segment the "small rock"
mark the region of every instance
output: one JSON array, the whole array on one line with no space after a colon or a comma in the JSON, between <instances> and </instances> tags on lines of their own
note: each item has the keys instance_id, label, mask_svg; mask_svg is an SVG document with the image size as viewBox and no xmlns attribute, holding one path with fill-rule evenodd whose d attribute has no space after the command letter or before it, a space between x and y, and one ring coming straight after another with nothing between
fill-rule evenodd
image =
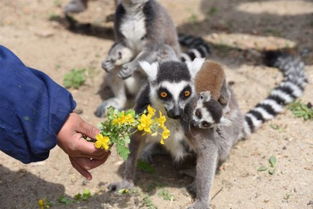
<instances>
[{"instance_id":1,"label":"small rock","mask_svg":"<svg viewBox=\"0 0 313 209\"><path fill-rule=\"evenodd\" d=\"M38 37L46 38L54 36L54 33L52 31L48 31L44 30L46 31L41 30L39 31L35 31L35 35L40 36Z\"/></svg>"}]
</instances>

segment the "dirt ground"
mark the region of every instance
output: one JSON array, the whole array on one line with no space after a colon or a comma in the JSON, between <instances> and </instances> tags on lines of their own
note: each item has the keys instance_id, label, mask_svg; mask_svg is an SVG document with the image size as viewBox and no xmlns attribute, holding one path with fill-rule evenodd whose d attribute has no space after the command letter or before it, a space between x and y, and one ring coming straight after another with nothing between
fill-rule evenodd
<instances>
[{"instance_id":1,"label":"dirt ground","mask_svg":"<svg viewBox=\"0 0 313 209\"><path fill-rule=\"evenodd\" d=\"M305 55L306 70L309 80L313 81L313 4L311 0L260 1L238 0L175 0L171 1L159 0L168 10L177 25L179 31L204 37L212 46L212 54L210 58L218 61L225 66L228 80L235 82L234 89L243 111L246 111L267 95L271 88L281 80L281 75L277 69L265 67L260 60L259 50L293 47ZM113 41L112 23L106 23L106 17L113 12L114 4L109 0L92 0L87 11L74 17L78 22L75 27L68 28L61 9L67 0L0 0L0 43L14 51L27 65L42 70L62 85L64 75L73 68L86 68L88 73L86 84L78 90L70 90L82 111L81 117L95 125L102 121L93 114L101 100L100 92L105 74L100 65ZM156 171L152 173L138 171L136 192L121 195L108 193L106 187L108 183L120 180L122 160L113 152L107 163L92 171L93 181L86 181L72 168L66 155L57 147L51 151L49 159L42 162L25 165L0 152L0 208L6 209L21 208L33 209L38 207L36 202L40 199L46 199L54 203L53 208L84 208L88 209L109 208L152 208L167 209L185 208L193 201L184 187L193 180L180 174L169 158L165 157L156 158L152 165ZM239 142L232 150L229 158L216 176L211 194L211 207L221 209L300 209L313 208L313 121L305 121L294 117L290 111L286 111L275 119L265 124L247 140ZM92 197L87 201L65 204L58 203L57 199L62 196L71 198L85 189L91 190ZM272 175L256 170L262 165L268 165L269 156L277 156L276 172ZM301 99L304 103L313 102L313 85L310 83ZM164 200L159 191L165 191L173 195L174 199L170 201Z\"/></svg>"}]
</instances>

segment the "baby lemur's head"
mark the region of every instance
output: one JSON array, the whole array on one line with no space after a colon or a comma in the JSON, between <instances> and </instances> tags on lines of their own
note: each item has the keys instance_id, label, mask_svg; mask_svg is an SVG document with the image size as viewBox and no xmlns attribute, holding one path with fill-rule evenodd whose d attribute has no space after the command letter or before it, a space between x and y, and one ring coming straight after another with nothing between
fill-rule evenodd
<instances>
[{"instance_id":1,"label":"baby lemur's head","mask_svg":"<svg viewBox=\"0 0 313 209\"><path fill-rule=\"evenodd\" d=\"M201 69L197 73L195 77L195 84L196 96L193 100L191 105L192 109L191 114L191 126L204 129L212 128L219 124L223 125L227 125L229 121L222 116L227 112L228 106L229 93L226 82L225 75L223 68L217 63L209 61L203 63Z\"/></svg>"},{"instance_id":2,"label":"baby lemur's head","mask_svg":"<svg viewBox=\"0 0 313 209\"><path fill-rule=\"evenodd\" d=\"M192 114L191 121L191 125L194 127L205 129L211 128L215 126L220 123L223 115L223 108L221 104L219 102L212 98L211 94L209 91L205 91L200 93L194 101Z\"/></svg>"}]
</instances>

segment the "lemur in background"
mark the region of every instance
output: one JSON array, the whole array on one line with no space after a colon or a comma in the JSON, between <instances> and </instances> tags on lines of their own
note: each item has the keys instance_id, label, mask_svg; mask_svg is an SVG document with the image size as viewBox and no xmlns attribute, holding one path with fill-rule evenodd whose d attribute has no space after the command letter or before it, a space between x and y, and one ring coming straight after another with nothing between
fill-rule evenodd
<instances>
[{"instance_id":1,"label":"lemur in background","mask_svg":"<svg viewBox=\"0 0 313 209\"><path fill-rule=\"evenodd\" d=\"M267 120L274 118L275 115L283 111L283 107L293 101L303 93L304 87L307 81L304 71L304 64L297 58L278 52L266 52L265 60L268 65L277 67L283 72L284 80L276 87L271 92L269 96L244 115L242 115L231 88L223 83L223 72L217 73L214 72L210 73L210 64L204 65L198 74L202 75L206 72L207 76L216 81L206 86L201 84L206 82L201 78L195 81L195 85L202 88L196 88L197 96L192 99L185 107L183 116L181 120L190 145L195 152L197 156L196 174L194 183L188 187L189 191L197 196L194 204L187 209L204 209L209 208L209 194L213 181L217 166L225 161L229 154L231 148L237 141L249 135L259 127ZM222 103L218 100L222 97L226 98ZM227 105L227 111L222 111L225 110L224 101ZM223 85L229 91L223 91ZM222 70L223 68L215 68Z\"/></svg>"},{"instance_id":2,"label":"lemur in background","mask_svg":"<svg viewBox=\"0 0 313 209\"><path fill-rule=\"evenodd\" d=\"M189 153L189 149L193 150L197 156L196 176L193 184L188 188L196 194L196 201L187 209L203 209L208 208L209 193L218 163L225 161L233 145L240 139L250 134L265 121L270 119L283 110L283 106L291 102L302 94L305 85L307 81L304 71L304 65L301 61L288 56L269 52L266 56L268 63L280 69L284 75L284 80L271 92L269 96L244 115L240 111L234 95L225 80L223 72L217 73L212 81L219 81L206 88L201 88L198 82L207 82L196 75L208 70L200 67L214 66L220 71L216 64L203 65L203 61L196 59L191 63L183 63L172 61L161 63L141 63L142 68L148 76L148 82L138 96L135 108L137 113L141 113L149 104L161 111L169 117L167 124L171 132L170 138L165 141L165 147L176 160L181 160ZM130 150L130 156L126 162L125 171L122 182L110 184L109 189L114 190L134 186L137 158L146 144L153 142L158 142L159 138L140 134L138 131L131 137ZM196 92L197 89L204 92Z\"/></svg>"},{"instance_id":3,"label":"lemur in background","mask_svg":"<svg viewBox=\"0 0 313 209\"><path fill-rule=\"evenodd\" d=\"M118 109L124 108L127 100L126 89L132 94L136 94L140 88L146 81L145 75L140 71L139 62L142 61L152 62L159 61L165 57L177 61L181 58L183 60L191 60L197 57L206 57L209 53L209 47L202 39L189 36L183 36L180 41L183 46L191 46L193 49L182 55L175 26L171 18L165 9L156 0L122 0L116 9L114 26L115 36L115 42L111 48L107 57L102 63L102 68L108 72L107 81L113 92L114 97L104 101L97 109L95 114L99 117L103 116L108 106L112 106Z\"/></svg>"},{"instance_id":4,"label":"lemur in background","mask_svg":"<svg viewBox=\"0 0 313 209\"><path fill-rule=\"evenodd\" d=\"M88 6L88 1L90 0L70 0L63 9L65 14L81 13L82 12L86 10ZM119 4L121 0L114 0L115 4L115 5Z\"/></svg>"}]
</instances>

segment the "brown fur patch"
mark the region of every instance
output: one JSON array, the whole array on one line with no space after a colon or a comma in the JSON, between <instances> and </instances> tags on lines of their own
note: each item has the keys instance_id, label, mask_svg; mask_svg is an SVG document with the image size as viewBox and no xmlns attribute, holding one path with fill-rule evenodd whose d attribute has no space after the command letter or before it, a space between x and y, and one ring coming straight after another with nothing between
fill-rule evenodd
<instances>
[{"instance_id":1,"label":"brown fur patch","mask_svg":"<svg viewBox=\"0 0 313 209\"><path fill-rule=\"evenodd\" d=\"M223 83L225 80L225 74L223 68L217 63L210 61L205 61L198 73L196 74L195 81L195 85L196 91L198 94L203 91L210 91L211 93L212 98L216 100L216 101L220 98L221 90Z\"/></svg>"}]
</instances>

